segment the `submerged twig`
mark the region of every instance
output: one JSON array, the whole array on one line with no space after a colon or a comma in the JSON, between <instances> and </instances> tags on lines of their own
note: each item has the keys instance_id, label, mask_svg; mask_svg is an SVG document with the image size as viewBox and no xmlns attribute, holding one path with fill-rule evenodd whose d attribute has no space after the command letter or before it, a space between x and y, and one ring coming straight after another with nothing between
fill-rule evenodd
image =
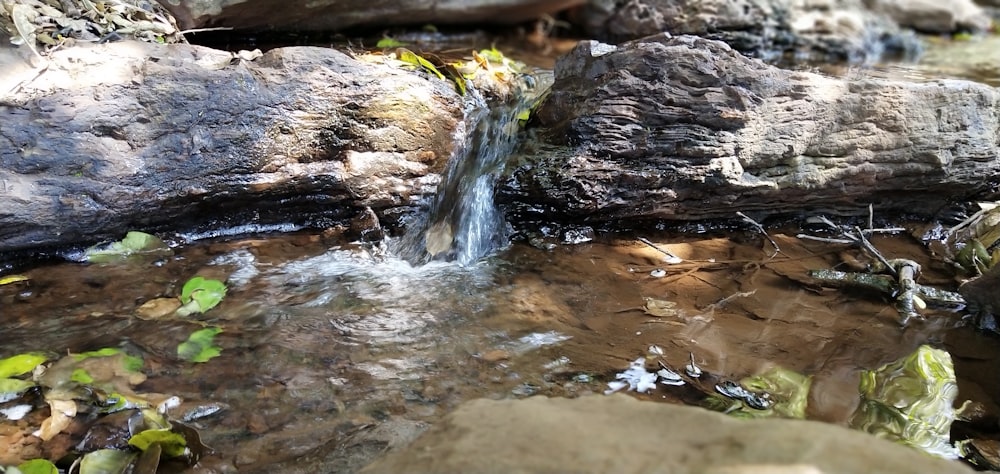
<instances>
[{"instance_id":1,"label":"submerged twig","mask_svg":"<svg viewBox=\"0 0 1000 474\"><path fill-rule=\"evenodd\" d=\"M735 213L744 220L752 225L771 243L775 250L775 253L769 256L772 258L780 253L780 249L776 242L771 238L762 225L742 212L738 211Z\"/></svg>"},{"instance_id":2,"label":"submerged twig","mask_svg":"<svg viewBox=\"0 0 1000 474\"><path fill-rule=\"evenodd\" d=\"M637 237L638 241L645 244L662 253L668 257L667 263L680 263L682 259L669 251L658 246L644 237Z\"/></svg>"}]
</instances>

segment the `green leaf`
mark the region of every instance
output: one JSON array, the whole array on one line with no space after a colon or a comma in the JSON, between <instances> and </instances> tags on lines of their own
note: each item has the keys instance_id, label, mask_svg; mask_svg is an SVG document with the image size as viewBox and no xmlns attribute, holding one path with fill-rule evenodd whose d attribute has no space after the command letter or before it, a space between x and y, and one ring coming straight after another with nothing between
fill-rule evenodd
<instances>
[{"instance_id":1,"label":"green leaf","mask_svg":"<svg viewBox=\"0 0 1000 474\"><path fill-rule=\"evenodd\" d=\"M170 431L170 429L154 429L140 432L129 439L128 444L145 452L151 446L157 444L162 448L164 454L171 457L176 457L184 455L186 446L186 440L183 435Z\"/></svg>"},{"instance_id":2,"label":"green leaf","mask_svg":"<svg viewBox=\"0 0 1000 474\"><path fill-rule=\"evenodd\" d=\"M91 384L94 380L87 371L81 368L76 368L72 373L70 379L71 380L81 384Z\"/></svg>"},{"instance_id":3,"label":"green leaf","mask_svg":"<svg viewBox=\"0 0 1000 474\"><path fill-rule=\"evenodd\" d=\"M59 471L53 463L45 459L34 459L24 462L17 466L22 474L58 474Z\"/></svg>"},{"instance_id":4,"label":"green leaf","mask_svg":"<svg viewBox=\"0 0 1000 474\"><path fill-rule=\"evenodd\" d=\"M23 353L0 360L0 378L6 378L24 374L32 371L37 366L48 359L46 356L40 353Z\"/></svg>"},{"instance_id":5,"label":"green leaf","mask_svg":"<svg viewBox=\"0 0 1000 474\"><path fill-rule=\"evenodd\" d=\"M150 252L161 250L165 251L169 249L162 240L150 234L134 231L130 231L122 241L115 242L103 247L98 246L92 247L86 251L85 257L87 261L94 263L106 263L124 260L129 256L137 253Z\"/></svg>"},{"instance_id":6,"label":"green leaf","mask_svg":"<svg viewBox=\"0 0 1000 474\"><path fill-rule=\"evenodd\" d=\"M420 67L432 73L444 81L445 77L430 61L405 48L398 48L396 52L397 57L400 61L408 63L412 65Z\"/></svg>"},{"instance_id":7,"label":"green leaf","mask_svg":"<svg viewBox=\"0 0 1000 474\"><path fill-rule=\"evenodd\" d=\"M27 380L8 378L0 379L0 402L4 402L18 398L22 394L27 390L35 386L34 382Z\"/></svg>"},{"instance_id":8,"label":"green leaf","mask_svg":"<svg viewBox=\"0 0 1000 474\"><path fill-rule=\"evenodd\" d=\"M115 355L121 353L121 350L116 348L103 348L98 350L85 352L73 355L75 361L81 361L89 358L100 357L106 357Z\"/></svg>"},{"instance_id":9,"label":"green leaf","mask_svg":"<svg viewBox=\"0 0 1000 474\"><path fill-rule=\"evenodd\" d=\"M81 459L79 474L122 474L126 472L137 454L132 452L112 449L101 449L87 454Z\"/></svg>"},{"instance_id":10,"label":"green leaf","mask_svg":"<svg viewBox=\"0 0 1000 474\"><path fill-rule=\"evenodd\" d=\"M388 37L384 37L377 42L376 47L384 49L387 48L391 48L405 46L407 43Z\"/></svg>"},{"instance_id":11,"label":"green leaf","mask_svg":"<svg viewBox=\"0 0 1000 474\"><path fill-rule=\"evenodd\" d=\"M226 294L227 289L224 283L221 281L198 276L191 279L183 286L180 298L181 302L185 305L177 311L180 315L185 316L194 312L205 312L219 304ZM191 306L192 301L196 304Z\"/></svg>"},{"instance_id":12,"label":"green leaf","mask_svg":"<svg viewBox=\"0 0 1000 474\"><path fill-rule=\"evenodd\" d=\"M214 337L223 331L217 327L210 327L196 331L189 336L188 340L180 344L177 349L178 356L182 359L198 363L206 362L211 359L220 355L222 347L214 346Z\"/></svg>"}]
</instances>

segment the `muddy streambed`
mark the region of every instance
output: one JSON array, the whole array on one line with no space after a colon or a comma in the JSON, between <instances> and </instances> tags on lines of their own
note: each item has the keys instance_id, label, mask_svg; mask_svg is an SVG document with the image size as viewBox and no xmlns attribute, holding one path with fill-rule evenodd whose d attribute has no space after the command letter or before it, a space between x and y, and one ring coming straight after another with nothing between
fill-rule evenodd
<instances>
[{"instance_id":1,"label":"muddy streambed","mask_svg":"<svg viewBox=\"0 0 1000 474\"><path fill-rule=\"evenodd\" d=\"M858 373L900 358L925 342L949 350L955 361L961 399L979 400L995 415L1000 382L995 376L1000 358L996 339L972 330L959 313L929 310L927 321L914 321L903 329L890 302L877 295L822 289L806 278L806 270L842 266L844 246L795 239L796 228L772 234L782 252L772 257L771 244L756 234L738 232L727 237L644 235L685 260L672 266L664 262L664 255L626 235L543 250L519 243L471 267L436 262L417 268L383 254L379 246L332 243L316 232L204 241L174 249L173 257L117 264L55 264L23 271L29 281L0 286L0 356L39 350L76 353L114 346L143 357L147 380L135 388L137 393L164 393L183 397L182 409L213 404L226 409L192 422L213 452L194 468L164 465L165 472L347 472L359 469L389 448L405 444L463 400L478 397L501 399L541 395L565 397L601 396L610 380L654 344L662 347L670 364L682 368L691 353L706 373L736 380L775 365L815 376L808 416L844 425L857 404ZM221 304L202 315L143 320L137 308L149 299L177 296L184 281L195 275L225 280L230 290ZM0 420L0 434L11 446L0 455L31 457L76 445L84 429L71 427L44 446L31 435L31 416L17 422ZM952 290L957 283L951 272L930 259L922 245L904 234L873 239L886 256L914 259L925 267L919 282ZM201 364L178 360L176 346L206 323L224 328L216 339L222 355ZM667 402L698 403L699 397L687 388L662 386L639 397ZM642 310L646 297L677 303L665 316L654 316Z\"/></svg>"}]
</instances>

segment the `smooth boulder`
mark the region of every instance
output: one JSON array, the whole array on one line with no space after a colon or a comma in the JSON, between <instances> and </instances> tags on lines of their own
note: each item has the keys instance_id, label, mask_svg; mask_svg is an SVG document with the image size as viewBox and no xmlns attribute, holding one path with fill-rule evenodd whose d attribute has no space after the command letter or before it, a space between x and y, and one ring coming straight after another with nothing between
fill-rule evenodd
<instances>
[{"instance_id":1,"label":"smooth boulder","mask_svg":"<svg viewBox=\"0 0 1000 474\"><path fill-rule=\"evenodd\" d=\"M393 452L363 469L364 473L457 473L461 472L500 473L572 472L581 473L791 473L802 474L825 473L970 473L975 471L957 462L943 459L866 434L819 422L780 419L742 420L700 408L640 401L624 395L582 397L578 399L551 399L543 397L497 401L480 399L464 403L409 446Z\"/></svg>"}]
</instances>

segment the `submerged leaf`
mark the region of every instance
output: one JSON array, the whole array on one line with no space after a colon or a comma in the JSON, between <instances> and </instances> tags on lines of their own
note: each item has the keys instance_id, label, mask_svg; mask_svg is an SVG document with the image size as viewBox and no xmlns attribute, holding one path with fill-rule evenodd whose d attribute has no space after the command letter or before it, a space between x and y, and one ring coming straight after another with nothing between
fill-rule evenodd
<instances>
[{"instance_id":1,"label":"submerged leaf","mask_svg":"<svg viewBox=\"0 0 1000 474\"><path fill-rule=\"evenodd\" d=\"M958 388L950 354L923 344L913 353L908 356L877 369L863 372L859 390L863 400L850 421L850 426L946 458L958 458L958 452L950 443L950 427L956 416L954 403L958 393Z\"/></svg>"},{"instance_id":2,"label":"submerged leaf","mask_svg":"<svg viewBox=\"0 0 1000 474\"><path fill-rule=\"evenodd\" d=\"M20 354L3 359L0 359L0 378L6 378L21 375L32 371L37 366L48 359L44 354L37 353L26 353Z\"/></svg>"},{"instance_id":3,"label":"submerged leaf","mask_svg":"<svg viewBox=\"0 0 1000 474\"><path fill-rule=\"evenodd\" d=\"M214 346L214 337L223 331L218 327L210 327L196 331L189 336L188 340L178 345L177 352L180 358L186 360L199 363L206 362L211 359L220 355L222 347Z\"/></svg>"},{"instance_id":4,"label":"submerged leaf","mask_svg":"<svg viewBox=\"0 0 1000 474\"><path fill-rule=\"evenodd\" d=\"M197 276L185 283L180 296L180 300L185 305L177 310L177 313L184 316L197 312L205 312L219 304L226 294L227 289L224 283L220 281Z\"/></svg>"},{"instance_id":5,"label":"submerged leaf","mask_svg":"<svg viewBox=\"0 0 1000 474\"><path fill-rule=\"evenodd\" d=\"M137 453L113 449L101 449L87 454L81 459L79 474L122 474L127 472Z\"/></svg>"},{"instance_id":6,"label":"submerged leaf","mask_svg":"<svg viewBox=\"0 0 1000 474\"><path fill-rule=\"evenodd\" d=\"M22 463L17 466L18 470L20 470L22 474L58 474L58 469L53 463L45 459L33 459Z\"/></svg>"},{"instance_id":7,"label":"submerged leaf","mask_svg":"<svg viewBox=\"0 0 1000 474\"><path fill-rule=\"evenodd\" d=\"M162 448L163 453L170 457L176 457L184 455L186 450L186 441L183 435L173 432L169 429L154 429L143 431L131 437L127 443L143 451L145 451L155 444Z\"/></svg>"},{"instance_id":8,"label":"submerged leaf","mask_svg":"<svg viewBox=\"0 0 1000 474\"><path fill-rule=\"evenodd\" d=\"M0 403L4 403L8 401L13 400L21 396L26 391L36 385L35 383L29 380L25 380L10 378L0 379Z\"/></svg>"}]
</instances>

